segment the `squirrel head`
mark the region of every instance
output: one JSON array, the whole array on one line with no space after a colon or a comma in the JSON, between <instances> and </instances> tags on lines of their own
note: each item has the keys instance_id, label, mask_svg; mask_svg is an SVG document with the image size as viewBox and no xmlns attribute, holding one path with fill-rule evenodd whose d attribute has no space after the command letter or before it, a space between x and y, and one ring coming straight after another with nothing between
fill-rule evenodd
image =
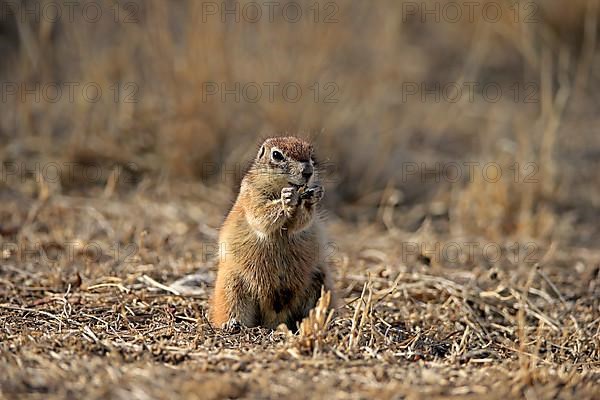
<instances>
[{"instance_id":1,"label":"squirrel head","mask_svg":"<svg viewBox=\"0 0 600 400\"><path fill-rule=\"evenodd\" d=\"M252 170L254 175L260 175L261 183L263 183L263 178L267 178L269 188L274 192L278 192L283 188L292 185L300 187L307 185L313 182L315 178L315 164L313 152L313 146L308 142L299 138L293 137L273 137L265 140L261 146L254 161Z\"/></svg>"}]
</instances>

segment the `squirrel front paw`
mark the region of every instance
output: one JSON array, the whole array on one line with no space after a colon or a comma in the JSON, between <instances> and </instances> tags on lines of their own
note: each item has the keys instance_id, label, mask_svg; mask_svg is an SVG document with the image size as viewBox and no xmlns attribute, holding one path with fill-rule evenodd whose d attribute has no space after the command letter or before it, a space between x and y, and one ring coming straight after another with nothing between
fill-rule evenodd
<instances>
[{"instance_id":1,"label":"squirrel front paw","mask_svg":"<svg viewBox=\"0 0 600 400\"><path fill-rule=\"evenodd\" d=\"M283 209L287 216L291 216L295 210L298 205L300 197L297 188L293 187L284 187L281 192L281 198Z\"/></svg>"},{"instance_id":2,"label":"squirrel front paw","mask_svg":"<svg viewBox=\"0 0 600 400\"><path fill-rule=\"evenodd\" d=\"M324 191L323 187L319 185L315 185L315 186L310 187L303 192L300 196L301 200L302 199L307 203L312 205L317 203L322 199L324 195Z\"/></svg>"}]
</instances>

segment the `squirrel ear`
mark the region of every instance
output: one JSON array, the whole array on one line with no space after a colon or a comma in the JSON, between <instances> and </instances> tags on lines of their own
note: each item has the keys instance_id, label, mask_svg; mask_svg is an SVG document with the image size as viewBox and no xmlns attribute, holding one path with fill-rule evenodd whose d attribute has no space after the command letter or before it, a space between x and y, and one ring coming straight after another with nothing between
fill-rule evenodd
<instances>
[{"instance_id":1,"label":"squirrel ear","mask_svg":"<svg viewBox=\"0 0 600 400\"><path fill-rule=\"evenodd\" d=\"M262 145L259 151L258 158L258 159L262 158L265 152L265 147L266 146Z\"/></svg>"}]
</instances>

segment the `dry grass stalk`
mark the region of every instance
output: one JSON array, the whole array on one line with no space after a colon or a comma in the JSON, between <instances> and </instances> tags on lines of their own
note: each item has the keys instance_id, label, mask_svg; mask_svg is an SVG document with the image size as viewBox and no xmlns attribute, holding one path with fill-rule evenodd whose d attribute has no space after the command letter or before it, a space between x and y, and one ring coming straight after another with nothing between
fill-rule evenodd
<instances>
[{"instance_id":1,"label":"dry grass stalk","mask_svg":"<svg viewBox=\"0 0 600 400\"><path fill-rule=\"evenodd\" d=\"M331 300L331 292L322 290L321 295L315 307L310 311L308 316L301 321L299 328L298 336L296 340L297 345L301 351L310 353L315 357L322 351L328 332L329 325L333 316L334 310L329 307Z\"/></svg>"}]
</instances>

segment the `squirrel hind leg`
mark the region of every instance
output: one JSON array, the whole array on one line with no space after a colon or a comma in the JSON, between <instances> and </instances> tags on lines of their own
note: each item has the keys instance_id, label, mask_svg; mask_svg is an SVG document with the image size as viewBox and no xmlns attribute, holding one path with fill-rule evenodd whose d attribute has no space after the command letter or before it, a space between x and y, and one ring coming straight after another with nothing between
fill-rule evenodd
<instances>
[{"instance_id":1,"label":"squirrel hind leg","mask_svg":"<svg viewBox=\"0 0 600 400\"><path fill-rule=\"evenodd\" d=\"M335 299L332 284L329 275L320 268L318 268L312 273L310 282L306 292L306 296L301 304L291 312L285 323L291 331L296 332L298 331L298 327L302 320L308 316L311 309L313 309L317 304L321 296L322 290L329 291L331 292L331 302L329 306L330 309L335 307L334 300Z\"/></svg>"},{"instance_id":2,"label":"squirrel hind leg","mask_svg":"<svg viewBox=\"0 0 600 400\"><path fill-rule=\"evenodd\" d=\"M238 278L220 272L217 278L214 289L210 315L211 322L216 328L221 328L227 324L235 323L250 327L256 324L255 317L254 304L245 293L242 281Z\"/></svg>"}]
</instances>

